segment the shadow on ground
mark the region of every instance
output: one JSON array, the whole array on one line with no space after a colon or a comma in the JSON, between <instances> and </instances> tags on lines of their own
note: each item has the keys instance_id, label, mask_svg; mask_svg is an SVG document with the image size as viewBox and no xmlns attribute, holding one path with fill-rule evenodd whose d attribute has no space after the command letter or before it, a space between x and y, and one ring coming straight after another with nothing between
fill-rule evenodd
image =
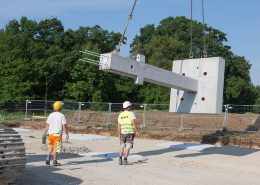
<instances>
[{"instance_id":1,"label":"shadow on ground","mask_svg":"<svg viewBox=\"0 0 260 185\"><path fill-rule=\"evenodd\" d=\"M198 151L194 150L193 149L194 153L185 154L174 156L177 157L183 157L181 158L188 157L194 157L198 156L215 154L224 155L238 156L243 156L251 154L260 151L259 149L244 148L227 146L222 146L224 147L217 147L206 149L205 149ZM182 150L185 150L192 145L196 146L200 144L178 144L180 145L169 146L169 148L165 148L156 150L153 150L135 153L135 154L145 156L153 156L160 155L166 153ZM191 151L193 150L188 150Z\"/></svg>"},{"instance_id":2,"label":"shadow on ground","mask_svg":"<svg viewBox=\"0 0 260 185\"><path fill-rule=\"evenodd\" d=\"M106 159L97 159L91 160L73 161L67 162L66 165L74 165L85 164L98 163L111 161L113 160L108 158Z\"/></svg>"},{"instance_id":3,"label":"shadow on ground","mask_svg":"<svg viewBox=\"0 0 260 185\"><path fill-rule=\"evenodd\" d=\"M25 169L22 176L19 180L17 184L20 185L49 185L47 184L56 185L77 185L82 183L81 179L62 174L58 171L63 170L63 166L68 166L72 166L69 170L81 170L81 168L76 166L79 164L95 163L111 161L112 159L89 160L81 160L79 159L84 157L76 154L72 154L65 153L58 155L58 160L62 163L61 167L46 166L45 163L46 155L41 154L39 155L35 154L31 155L27 155L27 164L28 164ZM42 166L36 166L30 165L30 163L34 163L35 162L42 162ZM71 159L69 162L65 161L67 162L61 161L65 159ZM66 167L67 171L68 167Z\"/></svg>"},{"instance_id":4,"label":"shadow on ground","mask_svg":"<svg viewBox=\"0 0 260 185\"><path fill-rule=\"evenodd\" d=\"M60 169L49 166L27 166L23 173L22 177L19 180L17 184L20 185L49 185L47 184L56 185L77 185L83 182L82 181L82 180L78 178L72 177L67 175L61 174L58 172Z\"/></svg>"},{"instance_id":5,"label":"shadow on ground","mask_svg":"<svg viewBox=\"0 0 260 185\"><path fill-rule=\"evenodd\" d=\"M170 142L167 148L161 148L153 150L138 152L134 153L130 153L130 155L140 155L145 157L163 155L161 154L170 153L174 154L174 152L182 150L186 150L189 151L188 154L176 155L175 157L183 158L188 157L195 157L199 156L217 154L221 155L238 156L236 157L245 156L260 151L259 149L246 148L234 147L230 146L214 147L212 144L212 147L207 148L203 148L204 145L192 143L187 143L170 145L172 144ZM108 162L118 157L118 153L116 152L105 152L101 153L97 153L89 156L101 159L85 160L78 160L66 162L64 165L69 165L88 164L93 163ZM66 154L68 155L63 154L63 156L59 159L71 159L81 157L83 157L75 154ZM45 157L46 156L35 156L32 158L40 159L44 161ZM198 148L196 147L201 147L202 145L202 150L197 150ZM29 159L29 161L35 161L35 159ZM196 149L191 149L191 148L195 148ZM190 152L195 151L192 153Z\"/></svg>"},{"instance_id":6,"label":"shadow on ground","mask_svg":"<svg viewBox=\"0 0 260 185\"><path fill-rule=\"evenodd\" d=\"M192 157L196 157L200 156L216 154L223 155L228 155L235 156L239 157L248 155L253 153L258 152L260 151L259 149L243 148L237 147L225 146L223 147L218 147L213 149L205 150L204 150L200 152L186 154L176 155L175 157L183 158Z\"/></svg>"},{"instance_id":7,"label":"shadow on ground","mask_svg":"<svg viewBox=\"0 0 260 185\"><path fill-rule=\"evenodd\" d=\"M44 163L46 159L46 156L48 156L43 154L37 155L38 154L34 154L32 155L27 155L27 163L34 162L38 162L42 161ZM83 156L76 154L62 153L64 154L60 154L58 157L58 160L69 159L75 158L79 158Z\"/></svg>"},{"instance_id":8,"label":"shadow on ground","mask_svg":"<svg viewBox=\"0 0 260 185\"><path fill-rule=\"evenodd\" d=\"M112 159L110 158L97 159L91 160L85 160L84 156L83 156L76 154L63 153L58 156L58 160L62 165L63 166L72 165L85 164L96 163L112 161ZM40 154L39 155L35 154L33 155L27 155L27 164L29 163L38 162L42 162L43 165L45 165L46 155ZM64 159L70 159L69 161L63 162ZM80 160L79 158L84 158L84 160ZM78 160L75 160L76 159Z\"/></svg>"},{"instance_id":9,"label":"shadow on ground","mask_svg":"<svg viewBox=\"0 0 260 185\"><path fill-rule=\"evenodd\" d=\"M258 129L256 130L260 130L260 117L259 115L255 121L254 120L253 126L254 126Z\"/></svg>"}]
</instances>

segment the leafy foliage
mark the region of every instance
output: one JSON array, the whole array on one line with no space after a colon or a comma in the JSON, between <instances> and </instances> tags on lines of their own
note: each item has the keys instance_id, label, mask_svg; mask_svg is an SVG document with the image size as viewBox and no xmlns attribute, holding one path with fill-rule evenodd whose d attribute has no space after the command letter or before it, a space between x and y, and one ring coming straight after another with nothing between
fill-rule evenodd
<instances>
[{"instance_id":1,"label":"leafy foliage","mask_svg":"<svg viewBox=\"0 0 260 185\"><path fill-rule=\"evenodd\" d=\"M260 105L260 86L256 86L255 89L256 95L257 93L257 98L255 103L256 105Z\"/></svg>"}]
</instances>

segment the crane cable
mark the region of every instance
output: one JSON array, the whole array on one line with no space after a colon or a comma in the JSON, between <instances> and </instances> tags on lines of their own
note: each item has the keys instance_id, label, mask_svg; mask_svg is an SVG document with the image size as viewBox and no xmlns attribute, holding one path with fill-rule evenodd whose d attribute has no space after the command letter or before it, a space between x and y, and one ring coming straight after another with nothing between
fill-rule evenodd
<instances>
[{"instance_id":1,"label":"crane cable","mask_svg":"<svg viewBox=\"0 0 260 185\"><path fill-rule=\"evenodd\" d=\"M191 16L190 21L191 19L190 24L190 49L189 58L193 59L193 4L192 0L190 0L190 14ZM205 18L204 9L204 0L201 0L202 10L202 14L203 30L203 57L206 58L207 58L208 52L207 54L206 38Z\"/></svg>"},{"instance_id":2,"label":"crane cable","mask_svg":"<svg viewBox=\"0 0 260 185\"><path fill-rule=\"evenodd\" d=\"M202 4L202 14L203 28L203 43L204 41L203 45L204 43L203 56L205 58L207 58L208 53L207 53L206 38L206 29L205 22L204 7L204 0L201 0Z\"/></svg>"},{"instance_id":3,"label":"crane cable","mask_svg":"<svg viewBox=\"0 0 260 185\"><path fill-rule=\"evenodd\" d=\"M129 23L131 20L133 16L133 14L137 1L138 0L135 0L131 10L128 16L128 20L124 30L119 41L118 45L114 51L113 53L115 54L119 54L121 45L122 45L123 41L125 37L125 34L127 30Z\"/></svg>"},{"instance_id":4,"label":"crane cable","mask_svg":"<svg viewBox=\"0 0 260 185\"><path fill-rule=\"evenodd\" d=\"M190 47L189 58L192 59L193 57L193 24L192 26L193 20L193 4L192 0L190 0L190 17L191 15L190 22Z\"/></svg>"}]
</instances>

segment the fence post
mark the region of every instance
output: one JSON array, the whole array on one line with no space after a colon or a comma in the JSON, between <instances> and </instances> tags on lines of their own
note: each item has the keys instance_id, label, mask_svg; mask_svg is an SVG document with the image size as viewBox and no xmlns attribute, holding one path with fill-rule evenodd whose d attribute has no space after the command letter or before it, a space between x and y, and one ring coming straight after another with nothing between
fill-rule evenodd
<instances>
[{"instance_id":1,"label":"fence post","mask_svg":"<svg viewBox=\"0 0 260 185\"><path fill-rule=\"evenodd\" d=\"M80 116L82 103L80 102L77 104L79 105L78 108L78 123L82 122L80 120Z\"/></svg>"},{"instance_id":2,"label":"fence post","mask_svg":"<svg viewBox=\"0 0 260 185\"><path fill-rule=\"evenodd\" d=\"M183 131L184 130L183 126L183 122L184 116L185 115L181 114L180 126L179 131Z\"/></svg>"},{"instance_id":3,"label":"fence post","mask_svg":"<svg viewBox=\"0 0 260 185\"><path fill-rule=\"evenodd\" d=\"M107 125L111 124L110 123L111 109L112 103L108 103L109 107L108 108L108 118Z\"/></svg>"},{"instance_id":4,"label":"fence post","mask_svg":"<svg viewBox=\"0 0 260 185\"><path fill-rule=\"evenodd\" d=\"M222 130L227 127L228 111L229 109L229 104L225 104L227 105L224 105L225 110L224 114L224 118L222 128Z\"/></svg>"},{"instance_id":5,"label":"fence post","mask_svg":"<svg viewBox=\"0 0 260 185\"><path fill-rule=\"evenodd\" d=\"M26 100L25 112L25 116L24 120L29 120L28 117L28 104L32 102L28 100Z\"/></svg>"},{"instance_id":6,"label":"fence post","mask_svg":"<svg viewBox=\"0 0 260 185\"><path fill-rule=\"evenodd\" d=\"M49 102L45 99L44 112L44 116L46 116L47 112L47 102Z\"/></svg>"},{"instance_id":7,"label":"fence post","mask_svg":"<svg viewBox=\"0 0 260 185\"><path fill-rule=\"evenodd\" d=\"M143 122L142 126L145 127L146 125L146 110L147 104L143 104L143 110L144 108L143 113Z\"/></svg>"}]
</instances>

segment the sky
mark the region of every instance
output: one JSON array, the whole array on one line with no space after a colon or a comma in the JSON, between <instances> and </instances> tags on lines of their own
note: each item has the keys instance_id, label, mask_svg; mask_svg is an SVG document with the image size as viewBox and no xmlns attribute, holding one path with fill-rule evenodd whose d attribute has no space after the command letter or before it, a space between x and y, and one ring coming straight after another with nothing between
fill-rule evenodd
<instances>
[{"instance_id":1,"label":"sky","mask_svg":"<svg viewBox=\"0 0 260 185\"><path fill-rule=\"evenodd\" d=\"M107 30L117 32L122 32L126 23L128 15L134 0L7 0L0 0L0 28L4 28L9 21L15 19L20 20L21 16L25 16L30 19L38 21L54 17L59 18L66 29L77 29L81 26L91 26L98 25ZM225 44L230 46L233 53L246 58L252 66L250 72L251 79L254 85L260 85L260 0L204 0L205 16L205 22L207 25L217 29L227 34L228 42ZM190 18L190 0L138 0L136 6L135 12L126 34L128 44L121 47L121 55L128 56L130 50L129 46L142 27L148 24L153 24L158 25L161 19L171 16L185 16ZM202 22L201 0L193 0L193 19Z\"/></svg>"}]
</instances>

